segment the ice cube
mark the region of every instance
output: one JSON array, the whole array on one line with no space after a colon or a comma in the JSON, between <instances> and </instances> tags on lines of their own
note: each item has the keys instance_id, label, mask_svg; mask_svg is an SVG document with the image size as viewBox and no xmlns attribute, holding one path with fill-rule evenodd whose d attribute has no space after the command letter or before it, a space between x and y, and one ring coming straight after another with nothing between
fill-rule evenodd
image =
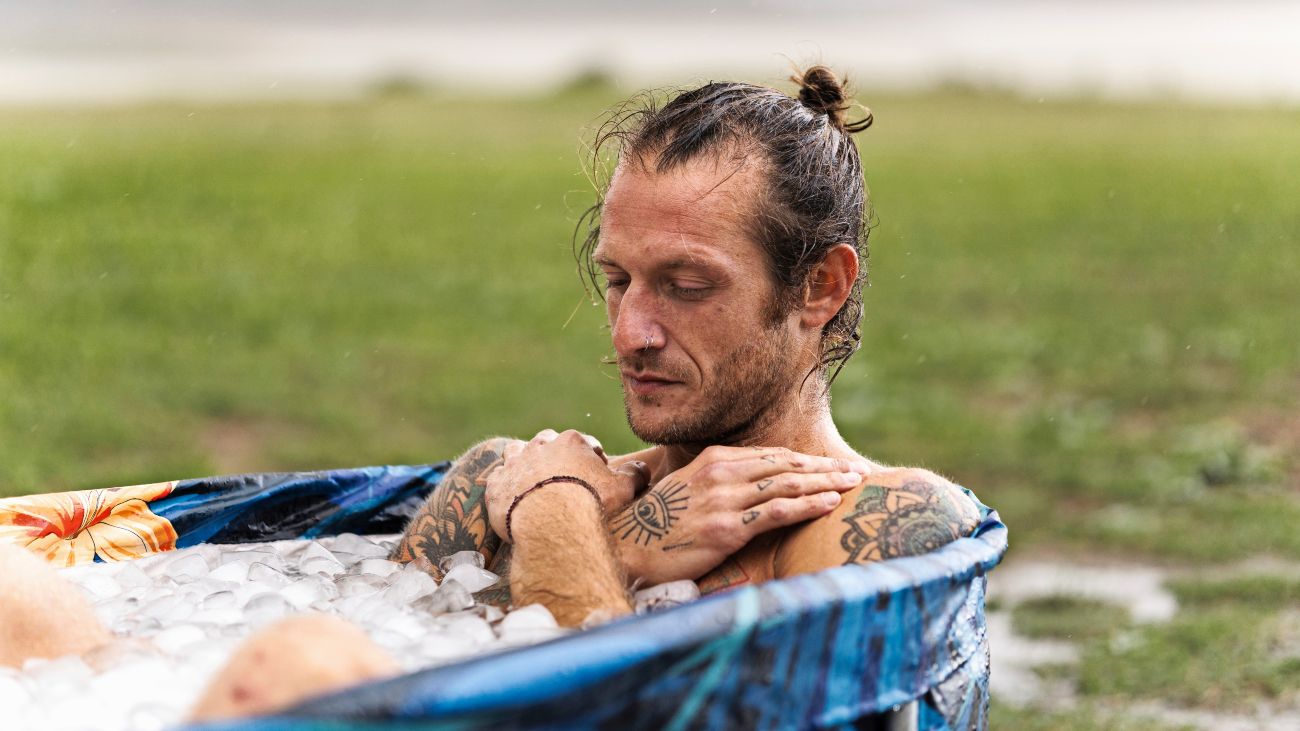
<instances>
[{"instance_id":1,"label":"ice cube","mask_svg":"<svg viewBox=\"0 0 1300 731\"><path fill-rule=\"evenodd\" d=\"M235 591L221 591L209 595L200 602L200 609L215 609L234 608L237 604L237 596Z\"/></svg>"},{"instance_id":2,"label":"ice cube","mask_svg":"<svg viewBox=\"0 0 1300 731\"><path fill-rule=\"evenodd\" d=\"M426 662L435 663L443 663L458 659L473 654L479 646L469 637L449 632L437 632L425 636L421 641L418 647L418 652L422 655Z\"/></svg>"},{"instance_id":3,"label":"ice cube","mask_svg":"<svg viewBox=\"0 0 1300 731\"><path fill-rule=\"evenodd\" d=\"M94 601L106 599L120 594L123 590L121 585L104 570L85 574L75 581L90 597Z\"/></svg>"},{"instance_id":4,"label":"ice cube","mask_svg":"<svg viewBox=\"0 0 1300 731\"><path fill-rule=\"evenodd\" d=\"M540 604L530 604L507 613L505 617L497 624L498 630L503 632L521 629L552 629L559 626L550 611Z\"/></svg>"},{"instance_id":5,"label":"ice cube","mask_svg":"<svg viewBox=\"0 0 1300 731\"><path fill-rule=\"evenodd\" d=\"M419 608L432 613L457 612L473 607L475 603L471 594L464 586L454 579L449 579L444 581L438 589L427 601L423 602Z\"/></svg>"},{"instance_id":6,"label":"ice cube","mask_svg":"<svg viewBox=\"0 0 1300 731\"><path fill-rule=\"evenodd\" d=\"M338 559L318 542L312 541L300 556L298 566L300 571L305 575L322 574L332 577L344 572L344 566Z\"/></svg>"},{"instance_id":7,"label":"ice cube","mask_svg":"<svg viewBox=\"0 0 1300 731\"><path fill-rule=\"evenodd\" d=\"M444 583L449 580L455 580L472 593L480 591L494 585L500 578L495 574L473 565L472 563L461 563L449 568L444 577ZM472 553L482 559L481 555L476 552L461 552L465 553Z\"/></svg>"},{"instance_id":8,"label":"ice cube","mask_svg":"<svg viewBox=\"0 0 1300 731\"><path fill-rule=\"evenodd\" d=\"M263 562L257 562L250 564L247 581L260 585L266 588L278 589L288 584L289 580L282 572L270 564Z\"/></svg>"},{"instance_id":9,"label":"ice cube","mask_svg":"<svg viewBox=\"0 0 1300 731\"><path fill-rule=\"evenodd\" d=\"M348 553L363 559L370 559L387 558L389 551L366 538L352 533L343 533L335 537L330 548L336 553Z\"/></svg>"},{"instance_id":10,"label":"ice cube","mask_svg":"<svg viewBox=\"0 0 1300 731\"><path fill-rule=\"evenodd\" d=\"M19 675L15 674L0 674L0 708L11 709L20 709L26 706L31 700L31 695L25 684L20 680Z\"/></svg>"},{"instance_id":11,"label":"ice cube","mask_svg":"<svg viewBox=\"0 0 1300 731\"><path fill-rule=\"evenodd\" d=\"M381 558L371 558L362 560L354 570L354 574L363 575L372 575L380 577L387 577L403 568L402 564Z\"/></svg>"},{"instance_id":12,"label":"ice cube","mask_svg":"<svg viewBox=\"0 0 1300 731\"><path fill-rule=\"evenodd\" d=\"M139 731L161 731L170 727L181 719L174 709L159 703L146 703L135 706L129 713L127 721L127 727Z\"/></svg>"},{"instance_id":13,"label":"ice cube","mask_svg":"<svg viewBox=\"0 0 1300 731\"><path fill-rule=\"evenodd\" d=\"M203 556L197 553L187 553L168 562L162 567L163 574L179 583L188 583L204 577L209 573L209 566Z\"/></svg>"},{"instance_id":14,"label":"ice cube","mask_svg":"<svg viewBox=\"0 0 1300 731\"><path fill-rule=\"evenodd\" d=\"M409 566L400 573L395 575L391 584L384 594L386 600L399 605L406 605L435 592L438 588L437 582L426 573L413 566Z\"/></svg>"},{"instance_id":15,"label":"ice cube","mask_svg":"<svg viewBox=\"0 0 1300 731\"><path fill-rule=\"evenodd\" d=\"M165 652L172 655L179 655L190 646L205 639L205 632L198 627L188 624L183 624L170 627L154 635L152 639L155 645Z\"/></svg>"},{"instance_id":16,"label":"ice cube","mask_svg":"<svg viewBox=\"0 0 1300 731\"><path fill-rule=\"evenodd\" d=\"M222 558L224 563L244 563L250 565L257 563L262 563L278 571L284 571L286 567L283 559L278 552L267 549L259 548L251 550L244 550L229 554Z\"/></svg>"},{"instance_id":17,"label":"ice cube","mask_svg":"<svg viewBox=\"0 0 1300 731\"><path fill-rule=\"evenodd\" d=\"M256 596L250 599L243 609L245 618L249 623L258 624L281 618L288 613L290 606L284 597L277 594L266 593Z\"/></svg>"},{"instance_id":18,"label":"ice cube","mask_svg":"<svg viewBox=\"0 0 1300 731\"><path fill-rule=\"evenodd\" d=\"M337 582L339 593L342 597L365 596L372 595L382 590L388 586L388 582L376 575L368 574L360 574L362 575L345 576Z\"/></svg>"},{"instance_id":19,"label":"ice cube","mask_svg":"<svg viewBox=\"0 0 1300 731\"><path fill-rule=\"evenodd\" d=\"M140 587L148 586L151 582L149 577L143 569L134 561L118 565L120 566L113 577L118 584L127 590Z\"/></svg>"},{"instance_id":20,"label":"ice cube","mask_svg":"<svg viewBox=\"0 0 1300 731\"><path fill-rule=\"evenodd\" d=\"M634 603L637 614L642 614L678 606L700 598L700 592L695 582L688 580L678 580L657 585L636 592L634 596Z\"/></svg>"},{"instance_id":21,"label":"ice cube","mask_svg":"<svg viewBox=\"0 0 1300 731\"><path fill-rule=\"evenodd\" d=\"M472 610L486 621L490 623L495 623L501 620L505 614L500 607L490 604L478 603Z\"/></svg>"},{"instance_id":22,"label":"ice cube","mask_svg":"<svg viewBox=\"0 0 1300 731\"><path fill-rule=\"evenodd\" d=\"M241 624L244 616L242 611L233 605L228 607L214 607L201 609L190 616L188 621L197 625L205 625L220 628L228 627Z\"/></svg>"},{"instance_id":23,"label":"ice cube","mask_svg":"<svg viewBox=\"0 0 1300 731\"><path fill-rule=\"evenodd\" d=\"M469 565L481 569L485 568L485 560L482 554L477 551L469 550L471 551L459 551L444 557L439 562L439 567L445 573L458 566L465 565Z\"/></svg>"},{"instance_id":24,"label":"ice cube","mask_svg":"<svg viewBox=\"0 0 1300 731\"><path fill-rule=\"evenodd\" d=\"M334 584L323 580L318 576L309 576L290 584L280 590L280 595L293 607L300 610L305 609L320 602L325 602L339 596L339 590Z\"/></svg>"},{"instance_id":25,"label":"ice cube","mask_svg":"<svg viewBox=\"0 0 1300 731\"><path fill-rule=\"evenodd\" d=\"M209 573L208 578L219 581L225 581L237 583L242 583L248 580L250 564L243 562L226 562Z\"/></svg>"},{"instance_id":26,"label":"ice cube","mask_svg":"<svg viewBox=\"0 0 1300 731\"><path fill-rule=\"evenodd\" d=\"M168 594L159 597L141 607L139 614L145 618L152 618L165 625L184 620L193 612L194 607L182 597L172 594Z\"/></svg>"},{"instance_id":27,"label":"ice cube","mask_svg":"<svg viewBox=\"0 0 1300 731\"><path fill-rule=\"evenodd\" d=\"M58 658L47 660L28 660L24 665L24 669L30 679L36 686L38 690L53 683L77 685L88 682L94 673L87 663L78 655L66 655Z\"/></svg>"},{"instance_id":28,"label":"ice cube","mask_svg":"<svg viewBox=\"0 0 1300 731\"><path fill-rule=\"evenodd\" d=\"M476 644L488 644L495 640L496 636L488 622L475 614L468 612L443 615L437 618L437 625L441 631L465 638Z\"/></svg>"}]
</instances>

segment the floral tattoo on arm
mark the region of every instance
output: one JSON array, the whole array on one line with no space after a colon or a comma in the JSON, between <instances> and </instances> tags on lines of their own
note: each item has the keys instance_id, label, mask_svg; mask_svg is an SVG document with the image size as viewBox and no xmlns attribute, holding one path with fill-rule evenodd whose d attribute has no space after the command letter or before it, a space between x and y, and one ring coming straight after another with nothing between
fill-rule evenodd
<instances>
[{"instance_id":1,"label":"floral tattoo on arm","mask_svg":"<svg viewBox=\"0 0 1300 731\"><path fill-rule=\"evenodd\" d=\"M475 447L455 462L411 520L391 557L393 561L405 562L426 559L437 573L440 560L459 551L477 550L489 561L502 543L490 527L485 497L487 475L502 462L504 449L511 441L507 439L493 439Z\"/></svg>"},{"instance_id":2,"label":"floral tattoo on arm","mask_svg":"<svg viewBox=\"0 0 1300 731\"><path fill-rule=\"evenodd\" d=\"M847 554L846 563L862 563L931 552L970 532L975 527L976 519L972 512L956 502L952 487L919 480L909 481L897 488L869 484L863 487L852 512L841 519L848 526L841 537L841 546Z\"/></svg>"}]
</instances>

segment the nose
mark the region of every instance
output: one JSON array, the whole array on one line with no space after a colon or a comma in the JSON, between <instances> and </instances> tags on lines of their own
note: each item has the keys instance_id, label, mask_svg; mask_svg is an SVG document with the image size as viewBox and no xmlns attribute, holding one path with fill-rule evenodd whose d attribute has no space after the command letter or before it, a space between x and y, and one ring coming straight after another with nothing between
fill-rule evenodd
<instances>
[{"instance_id":1,"label":"nose","mask_svg":"<svg viewBox=\"0 0 1300 731\"><path fill-rule=\"evenodd\" d=\"M663 348L666 343L666 335L662 326L657 298L654 293L634 282L626 289L618 300L610 302L610 316L613 345L619 357L630 357L641 351Z\"/></svg>"}]
</instances>

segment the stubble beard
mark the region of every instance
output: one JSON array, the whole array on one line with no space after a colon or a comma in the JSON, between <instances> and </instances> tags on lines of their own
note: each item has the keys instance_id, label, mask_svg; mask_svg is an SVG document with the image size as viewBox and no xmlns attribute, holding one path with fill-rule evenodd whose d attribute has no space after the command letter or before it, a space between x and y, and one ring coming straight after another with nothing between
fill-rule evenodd
<instances>
[{"instance_id":1,"label":"stubble beard","mask_svg":"<svg viewBox=\"0 0 1300 731\"><path fill-rule=\"evenodd\" d=\"M631 430L639 439L650 444L698 447L735 444L758 432L776 416L774 410L797 384L797 379L791 368L793 357L788 341L779 328L764 329L756 340L742 344L717 362L708 380L709 386L696 400L696 405L682 407L683 413L673 414L660 419L636 418L634 400L643 408L659 407L659 399L638 397L624 387L625 413ZM654 356L640 356L636 361L647 369L657 370Z\"/></svg>"}]
</instances>

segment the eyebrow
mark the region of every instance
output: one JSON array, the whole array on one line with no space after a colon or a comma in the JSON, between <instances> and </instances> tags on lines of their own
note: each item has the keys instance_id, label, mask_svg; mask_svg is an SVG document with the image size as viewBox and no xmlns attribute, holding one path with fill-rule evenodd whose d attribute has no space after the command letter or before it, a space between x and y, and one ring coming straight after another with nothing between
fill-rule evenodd
<instances>
[{"instance_id":1,"label":"eyebrow","mask_svg":"<svg viewBox=\"0 0 1300 731\"><path fill-rule=\"evenodd\" d=\"M666 270L673 270L691 268L698 268L708 270L715 270L720 267L711 261L685 257L673 259L658 266ZM593 253L591 259L597 265L618 267L619 265L612 259L602 253Z\"/></svg>"}]
</instances>

